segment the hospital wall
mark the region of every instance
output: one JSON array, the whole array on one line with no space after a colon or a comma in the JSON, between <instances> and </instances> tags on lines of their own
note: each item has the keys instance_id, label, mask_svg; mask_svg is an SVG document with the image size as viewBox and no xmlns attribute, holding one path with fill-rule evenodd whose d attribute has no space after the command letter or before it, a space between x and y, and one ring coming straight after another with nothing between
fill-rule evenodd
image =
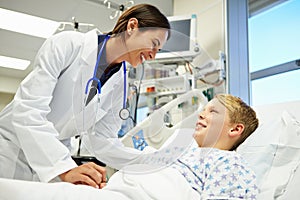
<instances>
[{"instance_id":1,"label":"hospital wall","mask_svg":"<svg viewBox=\"0 0 300 200\"><path fill-rule=\"evenodd\" d=\"M183 15L192 13L197 15L197 38L198 42L203 49L214 59L219 59L219 51L225 52L225 28L224 9L225 5L224 0L188 0L190 1L182 0L174 0L174 15Z\"/></svg>"},{"instance_id":2,"label":"hospital wall","mask_svg":"<svg viewBox=\"0 0 300 200\"><path fill-rule=\"evenodd\" d=\"M22 80L17 78L5 77L0 75L0 111L13 99L15 92L16 92L19 85Z\"/></svg>"}]
</instances>

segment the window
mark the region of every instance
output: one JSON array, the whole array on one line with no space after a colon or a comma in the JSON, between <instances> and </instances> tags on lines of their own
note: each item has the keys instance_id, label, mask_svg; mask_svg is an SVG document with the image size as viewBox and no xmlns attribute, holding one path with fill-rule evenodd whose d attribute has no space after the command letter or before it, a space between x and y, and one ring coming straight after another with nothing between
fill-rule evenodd
<instances>
[{"instance_id":1,"label":"window","mask_svg":"<svg viewBox=\"0 0 300 200\"><path fill-rule=\"evenodd\" d=\"M275 69L279 69L281 65L300 59L300 11L300 0L291 0L280 4L250 18L248 22L249 32L249 58L250 72L254 73L271 68ZM300 92L297 88L300 84L300 65L298 69L293 67L293 70L282 73L275 72L269 76L257 79L251 81L252 101L252 105L259 105L289 101L300 100Z\"/></svg>"}]
</instances>

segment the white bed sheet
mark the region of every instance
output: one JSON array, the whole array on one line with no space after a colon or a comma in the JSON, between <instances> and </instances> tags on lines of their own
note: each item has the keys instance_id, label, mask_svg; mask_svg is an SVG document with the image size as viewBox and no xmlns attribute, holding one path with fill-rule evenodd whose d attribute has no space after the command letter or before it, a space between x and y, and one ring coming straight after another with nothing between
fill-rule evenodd
<instances>
[{"instance_id":1,"label":"white bed sheet","mask_svg":"<svg viewBox=\"0 0 300 200\"><path fill-rule=\"evenodd\" d=\"M184 178L178 171L171 168L164 168L152 173L143 173L137 174L118 172L113 175L104 189L96 189L88 186L80 185L75 185L63 182L57 183L46 183L25 181L6 179L0 179L0 199L3 200L77 200L145 200L164 200L168 199L177 200L200 200L200 195L194 190L193 190ZM148 166L137 166L146 169Z\"/></svg>"}]
</instances>

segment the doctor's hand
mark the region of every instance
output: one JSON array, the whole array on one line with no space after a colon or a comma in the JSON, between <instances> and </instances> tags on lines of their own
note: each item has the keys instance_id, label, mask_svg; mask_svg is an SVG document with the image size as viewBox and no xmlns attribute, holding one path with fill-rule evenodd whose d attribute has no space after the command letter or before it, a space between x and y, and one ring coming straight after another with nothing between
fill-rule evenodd
<instances>
[{"instance_id":1,"label":"doctor's hand","mask_svg":"<svg viewBox=\"0 0 300 200\"><path fill-rule=\"evenodd\" d=\"M69 182L75 184L82 184L91 186L97 188L103 188L106 184L106 172L105 168L98 165L92 162L88 162L70 170L60 175L59 176L61 180L65 182Z\"/></svg>"}]
</instances>

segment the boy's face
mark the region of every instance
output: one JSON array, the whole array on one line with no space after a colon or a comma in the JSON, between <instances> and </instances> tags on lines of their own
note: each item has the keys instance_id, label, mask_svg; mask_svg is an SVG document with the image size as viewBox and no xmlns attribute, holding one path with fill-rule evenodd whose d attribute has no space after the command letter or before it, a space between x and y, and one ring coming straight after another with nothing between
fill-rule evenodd
<instances>
[{"instance_id":1,"label":"boy's face","mask_svg":"<svg viewBox=\"0 0 300 200\"><path fill-rule=\"evenodd\" d=\"M199 147L214 147L222 149L222 146L226 139L231 127L230 128L229 117L226 108L215 98L214 98L205 106L203 110L199 115L198 120L196 124L195 132L193 136L197 143L198 143Z\"/></svg>"}]
</instances>

